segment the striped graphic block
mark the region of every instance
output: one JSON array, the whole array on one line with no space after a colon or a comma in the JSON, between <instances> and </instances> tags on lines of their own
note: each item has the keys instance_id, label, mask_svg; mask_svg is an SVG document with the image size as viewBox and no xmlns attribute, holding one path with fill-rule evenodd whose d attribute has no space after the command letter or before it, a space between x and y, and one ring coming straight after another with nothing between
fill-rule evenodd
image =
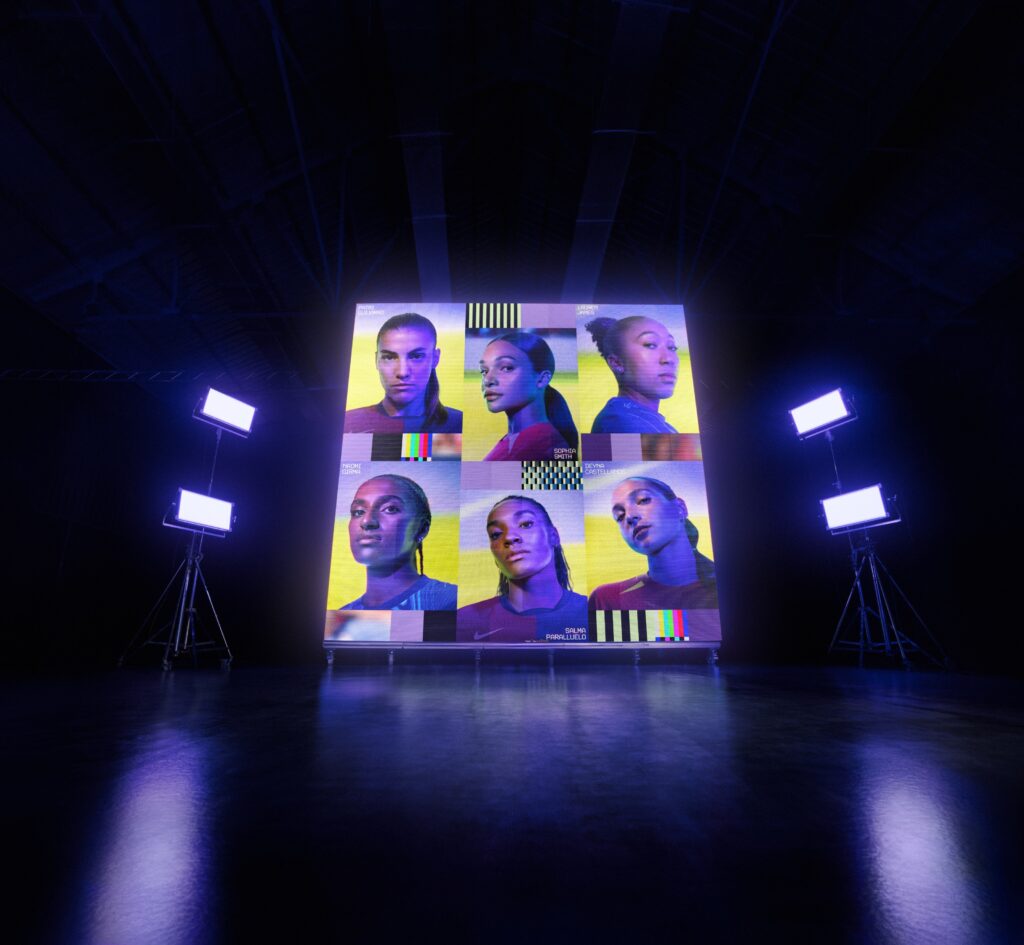
<instances>
[{"instance_id":1,"label":"striped graphic block","mask_svg":"<svg viewBox=\"0 0 1024 945\"><path fill-rule=\"evenodd\" d=\"M596 631L595 641L609 643L616 642L716 643L721 641L720 617L717 610L647 610L643 611L595 611Z\"/></svg>"},{"instance_id":2,"label":"striped graphic block","mask_svg":"<svg viewBox=\"0 0 1024 945\"><path fill-rule=\"evenodd\" d=\"M466 303L466 328L471 329L519 329L522 324L522 306L518 303Z\"/></svg>"},{"instance_id":3,"label":"striped graphic block","mask_svg":"<svg viewBox=\"0 0 1024 945\"><path fill-rule=\"evenodd\" d=\"M342 457L343 461L459 461L461 454L461 434L455 433L375 433L371 434L348 434L343 438Z\"/></svg>"},{"instance_id":4,"label":"striped graphic block","mask_svg":"<svg viewBox=\"0 0 1024 945\"><path fill-rule=\"evenodd\" d=\"M582 489L582 476L580 464L575 461L523 461L521 465L521 485L522 489L575 490Z\"/></svg>"},{"instance_id":5,"label":"striped graphic block","mask_svg":"<svg viewBox=\"0 0 1024 945\"><path fill-rule=\"evenodd\" d=\"M401 444L401 459L412 461L430 461L432 457L432 435L427 433L419 433L417 434L403 434Z\"/></svg>"}]
</instances>

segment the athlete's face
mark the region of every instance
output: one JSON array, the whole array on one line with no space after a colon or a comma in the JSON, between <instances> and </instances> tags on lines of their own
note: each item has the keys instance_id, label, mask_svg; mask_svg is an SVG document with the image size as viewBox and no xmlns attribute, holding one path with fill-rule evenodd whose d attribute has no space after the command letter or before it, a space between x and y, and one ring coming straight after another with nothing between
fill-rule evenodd
<instances>
[{"instance_id":1,"label":"athlete's face","mask_svg":"<svg viewBox=\"0 0 1024 945\"><path fill-rule=\"evenodd\" d=\"M550 372L536 372L526 354L507 341L497 340L487 346L479 363L480 367L482 391L488 410L492 413L515 410L541 397L551 378Z\"/></svg>"},{"instance_id":2,"label":"athlete's face","mask_svg":"<svg viewBox=\"0 0 1024 945\"><path fill-rule=\"evenodd\" d=\"M398 407L404 407L423 397L432 371L438 364L440 355L431 332L425 328L410 326L387 331L382 334L378 344L376 360L380 381L387 399Z\"/></svg>"},{"instance_id":3,"label":"athlete's face","mask_svg":"<svg viewBox=\"0 0 1024 945\"><path fill-rule=\"evenodd\" d=\"M549 567L554 569L554 549L559 543L558 531L548 524L544 514L533 503L512 499L495 505L488 517L487 528L491 551L499 571L511 580L521 580L535 575Z\"/></svg>"},{"instance_id":4,"label":"athlete's face","mask_svg":"<svg viewBox=\"0 0 1024 945\"><path fill-rule=\"evenodd\" d=\"M629 318L628 326L621 334L618 351L608 357L608 363L621 384L653 400L661 400L672 396L677 382L679 359L675 340L664 325L657 321L646 317Z\"/></svg>"},{"instance_id":5,"label":"athlete's face","mask_svg":"<svg viewBox=\"0 0 1024 945\"><path fill-rule=\"evenodd\" d=\"M370 567L398 566L410 559L418 543L425 535L422 519L415 503L401 483L387 477L378 477L363 483L357 490L350 506L349 537L352 554L357 563Z\"/></svg>"},{"instance_id":6,"label":"athlete's face","mask_svg":"<svg viewBox=\"0 0 1024 945\"><path fill-rule=\"evenodd\" d=\"M681 535L685 535L686 505L681 499L670 499L642 479L631 479L621 482L615 489L612 496L612 513L624 540L631 549L646 556L656 553Z\"/></svg>"}]
</instances>

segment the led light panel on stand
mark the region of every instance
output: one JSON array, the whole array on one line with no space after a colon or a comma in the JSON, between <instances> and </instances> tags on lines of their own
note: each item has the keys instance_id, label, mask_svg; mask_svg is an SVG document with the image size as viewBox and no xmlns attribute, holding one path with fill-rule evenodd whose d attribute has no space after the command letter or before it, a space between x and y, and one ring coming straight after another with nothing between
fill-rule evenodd
<instances>
[{"instance_id":1,"label":"led light panel on stand","mask_svg":"<svg viewBox=\"0 0 1024 945\"><path fill-rule=\"evenodd\" d=\"M851 403L843 396L841 388L833 391L789 411L799 437L804 438L810 437L856 419L856 414Z\"/></svg>"},{"instance_id":2,"label":"led light panel on stand","mask_svg":"<svg viewBox=\"0 0 1024 945\"><path fill-rule=\"evenodd\" d=\"M886 501L880 484L820 500L828 528L832 533L838 533L890 524L900 521L899 517Z\"/></svg>"},{"instance_id":3,"label":"led light panel on stand","mask_svg":"<svg viewBox=\"0 0 1024 945\"><path fill-rule=\"evenodd\" d=\"M197 407L194 413L195 417L220 428L244 437L248 436L251 431L256 408L239 400L214 389L210 388L206 396Z\"/></svg>"},{"instance_id":4,"label":"led light panel on stand","mask_svg":"<svg viewBox=\"0 0 1024 945\"><path fill-rule=\"evenodd\" d=\"M175 514L176 526L190 530L211 530L224 533L231 532L233 520L233 503L180 488Z\"/></svg>"}]
</instances>

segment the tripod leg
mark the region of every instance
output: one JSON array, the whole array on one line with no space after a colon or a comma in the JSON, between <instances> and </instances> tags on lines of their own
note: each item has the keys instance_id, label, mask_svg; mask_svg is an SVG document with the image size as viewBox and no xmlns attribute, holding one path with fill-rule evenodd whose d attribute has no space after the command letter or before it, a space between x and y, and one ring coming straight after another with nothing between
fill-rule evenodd
<instances>
[{"instance_id":1,"label":"tripod leg","mask_svg":"<svg viewBox=\"0 0 1024 945\"><path fill-rule=\"evenodd\" d=\"M202 584L204 592L214 618L214 621L223 644L224 649L227 653L227 662L230 663L233 659L233 657L216 610L206 581L201 569L197 566L198 577Z\"/></svg>"},{"instance_id":2,"label":"tripod leg","mask_svg":"<svg viewBox=\"0 0 1024 945\"><path fill-rule=\"evenodd\" d=\"M198 556L192 572L192 581L189 598L184 643L182 648L191 647L193 666L198 664L198 658L196 642L196 627L197 619L195 607L195 598L201 576L201 571Z\"/></svg>"},{"instance_id":3,"label":"tripod leg","mask_svg":"<svg viewBox=\"0 0 1024 945\"><path fill-rule=\"evenodd\" d=\"M135 634L118 660L118 667L123 666L126 659L135 648L138 640L148 628L166 599L171 589L185 564L184 559L179 565ZM154 641L152 637L146 641L146 643Z\"/></svg>"},{"instance_id":4,"label":"tripod leg","mask_svg":"<svg viewBox=\"0 0 1024 945\"><path fill-rule=\"evenodd\" d=\"M870 553L872 580L885 647L887 655L891 655L891 646L889 629L891 622L891 612L881 584L874 553ZM900 636L893 623L892 625L893 635L902 663L907 666L908 660Z\"/></svg>"},{"instance_id":5,"label":"tripod leg","mask_svg":"<svg viewBox=\"0 0 1024 945\"><path fill-rule=\"evenodd\" d=\"M941 658L936 659L919 647L935 664L941 666L949 663L945 652L907 596L880 559L876 559L878 566L909 609L919 625L925 632Z\"/></svg>"},{"instance_id":6,"label":"tripod leg","mask_svg":"<svg viewBox=\"0 0 1024 945\"><path fill-rule=\"evenodd\" d=\"M164 670L171 670L171 660L178 655L178 648L177 641L181 631L181 623L185 616L185 609L188 599L188 585L191 574L191 561L185 558L185 575L178 593L178 602L174 606L174 616L167 634L167 642L164 646Z\"/></svg>"},{"instance_id":7,"label":"tripod leg","mask_svg":"<svg viewBox=\"0 0 1024 945\"><path fill-rule=\"evenodd\" d=\"M838 638L849 609L854 593L858 586L860 578L860 573L863 563L855 569L854 581L852 585L845 604L835 630L833 637L827 652L831 653L836 644Z\"/></svg>"},{"instance_id":8,"label":"tripod leg","mask_svg":"<svg viewBox=\"0 0 1024 945\"><path fill-rule=\"evenodd\" d=\"M867 560L866 556L862 558L861 563L856 573L855 586L858 594L859 606L858 610L859 616L859 648L858 667L863 669L865 649L870 645L870 629L868 620L869 610L866 604L862 583L862 571Z\"/></svg>"}]
</instances>

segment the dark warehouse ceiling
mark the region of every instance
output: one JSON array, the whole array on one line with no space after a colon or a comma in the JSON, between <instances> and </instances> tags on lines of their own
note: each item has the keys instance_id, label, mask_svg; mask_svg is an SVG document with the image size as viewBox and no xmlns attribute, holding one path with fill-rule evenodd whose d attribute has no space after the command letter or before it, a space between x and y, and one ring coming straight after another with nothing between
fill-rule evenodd
<instances>
[{"instance_id":1,"label":"dark warehouse ceiling","mask_svg":"<svg viewBox=\"0 0 1024 945\"><path fill-rule=\"evenodd\" d=\"M1022 97L1019 45L1004 9L966 2L571 2L479 4L431 2L150 2L53 0L9 6L0 31L3 161L0 275L13 317L49 319L118 372L197 372L230 377L239 390L272 383L319 388L334 382L334 349L323 341L333 313L367 298L619 299L624 293L747 318L862 319L936 329L976 318L979 301L1017 277L1024 246L1024 199L1015 141ZM49 366L2 361L9 377Z\"/></svg>"}]
</instances>

